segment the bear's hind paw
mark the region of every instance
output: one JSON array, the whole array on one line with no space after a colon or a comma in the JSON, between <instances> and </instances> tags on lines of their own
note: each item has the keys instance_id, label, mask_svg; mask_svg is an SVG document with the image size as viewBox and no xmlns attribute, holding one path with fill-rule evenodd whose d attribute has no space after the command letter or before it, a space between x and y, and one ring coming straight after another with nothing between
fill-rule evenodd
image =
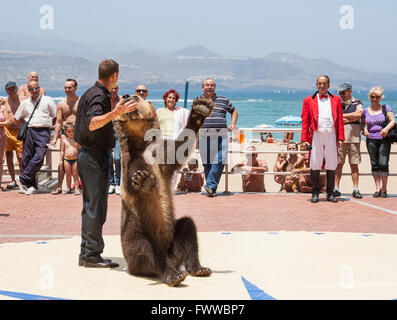
<instances>
[{"instance_id":1,"label":"bear's hind paw","mask_svg":"<svg viewBox=\"0 0 397 320\"><path fill-rule=\"evenodd\" d=\"M171 287L175 287L179 285L182 281L184 281L188 274L187 272L179 272L181 273L176 273L165 275L165 279L164 281L167 285Z\"/></svg>"},{"instance_id":2,"label":"bear's hind paw","mask_svg":"<svg viewBox=\"0 0 397 320\"><path fill-rule=\"evenodd\" d=\"M210 268L202 267L200 267L194 270L187 270L187 271L190 276L201 277L205 277L210 276L212 272Z\"/></svg>"}]
</instances>

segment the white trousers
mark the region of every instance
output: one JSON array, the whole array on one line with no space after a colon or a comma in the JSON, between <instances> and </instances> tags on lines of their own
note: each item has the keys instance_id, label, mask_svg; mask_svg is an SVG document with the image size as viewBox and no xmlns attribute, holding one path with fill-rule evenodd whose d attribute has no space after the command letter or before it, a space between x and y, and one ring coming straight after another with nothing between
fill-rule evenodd
<instances>
[{"instance_id":1,"label":"white trousers","mask_svg":"<svg viewBox=\"0 0 397 320\"><path fill-rule=\"evenodd\" d=\"M322 168L323 161L325 158L325 170L335 170L337 166L338 162L338 157L335 131L330 133L313 132L312 147L310 159L310 168L313 170L321 170Z\"/></svg>"}]
</instances>

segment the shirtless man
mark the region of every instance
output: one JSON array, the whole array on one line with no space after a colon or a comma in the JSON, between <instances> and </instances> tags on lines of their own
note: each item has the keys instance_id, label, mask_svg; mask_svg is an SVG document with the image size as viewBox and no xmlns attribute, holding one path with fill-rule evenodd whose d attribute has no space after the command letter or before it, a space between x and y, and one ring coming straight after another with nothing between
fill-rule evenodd
<instances>
[{"instance_id":1,"label":"shirtless man","mask_svg":"<svg viewBox=\"0 0 397 320\"><path fill-rule=\"evenodd\" d=\"M183 191L187 191L200 192L204 183L204 175L198 172L198 160L195 158L193 158L189 160L188 164L188 168L184 168L177 189Z\"/></svg>"},{"instance_id":2,"label":"shirtless man","mask_svg":"<svg viewBox=\"0 0 397 320\"><path fill-rule=\"evenodd\" d=\"M79 99L79 98L76 94L77 88L78 88L76 80L72 79L66 79L64 86L66 98L58 103L57 110L56 121L54 129L54 136L50 143L54 148L57 142L60 137L66 123L71 123L74 125L76 117ZM62 187L64 175L64 166L63 159L61 159L58 168L58 186L56 190L51 193L55 195L62 193Z\"/></svg>"},{"instance_id":3,"label":"shirtless man","mask_svg":"<svg viewBox=\"0 0 397 320\"><path fill-rule=\"evenodd\" d=\"M27 84L21 86L18 91L19 98L21 102L26 99L31 97L31 93L29 92ZM27 83L28 83L33 80L39 82L39 74L35 71L31 71L28 75L27 79ZM45 89L41 87L40 88L40 93L43 95L45 95Z\"/></svg>"},{"instance_id":4,"label":"shirtless man","mask_svg":"<svg viewBox=\"0 0 397 320\"><path fill-rule=\"evenodd\" d=\"M6 146L5 150L6 158L9 174L12 180L7 186L8 189L12 189L16 187L15 174L14 160L13 156L13 152L15 150L19 166L20 172L22 172L22 162L23 142L16 139L17 138L20 125L17 121L12 121L11 126L5 127L5 131L7 138ZM8 97L4 99L4 103L13 115L14 115L18 108L20 104L20 100L18 94L17 95L18 89L16 83L12 81L8 81L5 87Z\"/></svg>"},{"instance_id":5,"label":"shirtless man","mask_svg":"<svg viewBox=\"0 0 397 320\"><path fill-rule=\"evenodd\" d=\"M232 172L242 172L242 186L243 192L266 192L264 182L264 175L258 175L254 173L262 173L268 171L268 166L266 161L260 160L257 159L258 155L256 152L256 146L248 146L246 154L246 159L242 162L237 164L232 168Z\"/></svg>"}]
</instances>

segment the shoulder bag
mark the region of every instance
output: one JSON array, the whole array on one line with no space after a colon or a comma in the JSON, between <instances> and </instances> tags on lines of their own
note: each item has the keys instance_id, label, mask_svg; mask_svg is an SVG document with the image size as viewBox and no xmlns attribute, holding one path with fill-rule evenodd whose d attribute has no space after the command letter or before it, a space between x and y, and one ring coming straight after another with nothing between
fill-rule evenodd
<instances>
[{"instance_id":1,"label":"shoulder bag","mask_svg":"<svg viewBox=\"0 0 397 320\"><path fill-rule=\"evenodd\" d=\"M17 138L20 141L24 141L26 138L27 131L28 127L28 125L36 109L40 102L41 98L41 95L40 97L35 105L34 109L28 121L24 121L20 127Z\"/></svg>"}]
</instances>

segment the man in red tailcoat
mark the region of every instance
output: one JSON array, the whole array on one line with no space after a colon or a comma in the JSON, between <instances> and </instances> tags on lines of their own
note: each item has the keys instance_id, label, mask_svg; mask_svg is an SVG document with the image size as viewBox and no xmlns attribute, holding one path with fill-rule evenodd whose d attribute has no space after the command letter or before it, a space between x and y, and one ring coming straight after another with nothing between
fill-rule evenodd
<instances>
[{"instance_id":1,"label":"man in red tailcoat","mask_svg":"<svg viewBox=\"0 0 397 320\"><path fill-rule=\"evenodd\" d=\"M302 113L302 126L301 141L312 147L310 154L310 177L312 185L312 195L311 202L316 204L319 200L320 187L319 189L320 172L325 161L327 186L326 190L327 196L327 200L331 202L337 202L334 194L335 176L335 172L338 162L337 148L342 146L344 139L344 134L343 113L341 101L339 96L333 95L328 91L330 84L329 76L322 75L317 78L316 85L318 91L312 95L305 98L303 102Z\"/></svg>"}]
</instances>

